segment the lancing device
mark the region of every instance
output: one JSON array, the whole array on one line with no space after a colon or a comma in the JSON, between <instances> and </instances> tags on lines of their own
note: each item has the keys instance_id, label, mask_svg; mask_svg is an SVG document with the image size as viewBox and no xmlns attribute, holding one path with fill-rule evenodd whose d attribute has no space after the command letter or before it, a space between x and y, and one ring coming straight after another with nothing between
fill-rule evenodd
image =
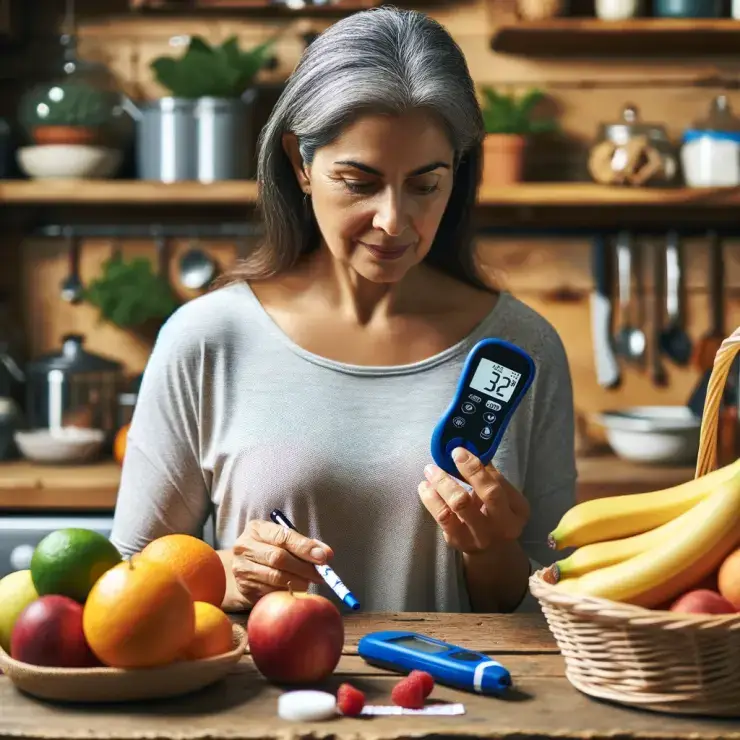
<instances>
[{"instance_id":1,"label":"lancing device","mask_svg":"<svg viewBox=\"0 0 740 740\"><path fill-rule=\"evenodd\" d=\"M431 454L436 464L452 476L459 478L460 474L450 454L457 447L463 447L480 459L483 464L488 464L494 457L505 431L517 407L531 385L535 375L535 366L531 357L520 348L504 340L489 337L478 342L469 353L460 376L454 398L434 429L431 441Z\"/></svg>"},{"instance_id":2,"label":"lancing device","mask_svg":"<svg viewBox=\"0 0 740 740\"><path fill-rule=\"evenodd\" d=\"M313 564L317 571L342 602L350 608L357 611L361 606L358 600L344 584L332 568L327 565L323 565ZM277 509L271 512L270 517L272 521L285 527L297 531L296 528L283 512Z\"/></svg>"}]
</instances>

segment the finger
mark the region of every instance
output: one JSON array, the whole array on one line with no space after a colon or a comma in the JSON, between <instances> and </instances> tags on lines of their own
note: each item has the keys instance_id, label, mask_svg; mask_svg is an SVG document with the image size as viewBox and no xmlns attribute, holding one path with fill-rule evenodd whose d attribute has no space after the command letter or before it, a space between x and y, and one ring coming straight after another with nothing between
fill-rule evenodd
<instances>
[{"instance_id":1,"label":"finger","mask_svg":"<svg viewBox=\"0 0 740 740\"><path fill-rule=\"evenodd\" d=\"M246 538L243 542L235 543L233 550L237 557L277 570L286 572L308 581L319 582L320 577L312 564L297 558L285 549L273 545L267 544L253 538Z\"/></svg>"},{"instance_id":2,"label":"finger","mask_svg":"<svg viewBox=\"0 0 740 740\"><path fill-rule=\"evenodd\" d=\"M450 508L431 484L423 480L419 485L418 492L423 504L438 524L444 533L447 541L463 542L469 538L468 528Z\"/></svg>"},{"instance_id":3,"label":"finger","mask_svg":"<svg viewBox=\"0 0 740 740\"><path fill-rule=\"evenodd\" d=\"M523 495L519 492L492 466L484 466L480 459L463 448L457 448L452 451L452 456L460 473L472 486L477 495L482 502L491 519L495 522L500 533L507 538L518 537L528 517L528 503Z\"/></svg>"},{"instance_id":4,"label":"finger","mask_svg":"<svg viewBox=\"0 0 740 740\"><path fill-rule=\"evenodd\" d=\"M232 568L236 582L245 584L267 586L274 590L285 590L289 588L295 591L308 591L309 581L289 572L277 570L258 563L236 559Z\"/></svg>"},{"instance_id":5,"label":"finger","mask_svg":"<svg viewBox=\"0 0 740 740\"><path fill-rule=\"evenodd\" d=\"M424 470L428 482L436 491L450 510L469 528L472 538L478 547L485 547L490 537L491 524L482 512L478 501L456 481L444 471L435 465L430 465Z\"/></svg>"},{"instance_id":6,"label":"finger","mask_svg":"<svg viewBox=\"0 0 740 740\"><path fill-rule=\"evenodd\" d=\"M333 556L333 552L329 546L318 540L307 537L291 529L269 521L252 520L249 527L255 539L283 548L302 560L320 564L326 563Z\"/></svg>"}]
</instances>

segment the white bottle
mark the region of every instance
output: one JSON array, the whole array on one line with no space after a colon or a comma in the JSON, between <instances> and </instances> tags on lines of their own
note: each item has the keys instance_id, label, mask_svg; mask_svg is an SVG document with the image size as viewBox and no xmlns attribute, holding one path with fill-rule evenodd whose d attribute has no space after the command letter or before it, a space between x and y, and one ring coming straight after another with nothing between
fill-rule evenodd
<instances>
[{"instance_id":1,"label":"white bottle","mask_svg":"<svg viewBox=\"0 0 740 740\"><path fill-rule=\"evenodd\" d=\"M627 19L635 17L639 11L640 0L595 0L595 9L596 17L602 20L611 21L615 21ZM736 4L740 3L740 0L732 0Z\"/></svg>"}]
</instances>

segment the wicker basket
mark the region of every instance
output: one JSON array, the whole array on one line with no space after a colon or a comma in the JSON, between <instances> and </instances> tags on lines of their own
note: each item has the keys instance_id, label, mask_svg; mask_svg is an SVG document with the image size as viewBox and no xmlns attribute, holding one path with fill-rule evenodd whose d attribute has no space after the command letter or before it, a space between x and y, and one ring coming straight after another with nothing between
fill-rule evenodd
<instances>
[{"instance_id":1,"label":"wicker basket","mask_svg":"<svg viewBox=\"0 0 740 740\"><path fill-rule=\"evenodd\" d=\"M550 629L564 658L567 678L576 689L593 697L661 712L711 716L740 717L740 615L694 615L647 609L604 599L571 595L559 591L544 580L545 568L530 576L530 590L540 603ZM716 354L703 414L695 479L716 468L718 420L721 398L732 361L740 349L740 332L740 327L725 340Z\"/></svg>"},{"instance_id":2,"label":"wicker basket","mask_svg":"<svg viewBox=\"0 0 740 740\"><path fill-rule=\"evenodd\" d=\"M247 650L246 632L240 625L232 624L232 649L224 654L203 659L174 662L160 667L141 669L120 669L104 667L84 668L65 668L34 666L13 659L0 647L0 668L19 690L41 699L66 702L94 703L105 702L124 702L159 699L180 696L202 689L220 680L233 670Z\"/></svg>"}]
</instances>

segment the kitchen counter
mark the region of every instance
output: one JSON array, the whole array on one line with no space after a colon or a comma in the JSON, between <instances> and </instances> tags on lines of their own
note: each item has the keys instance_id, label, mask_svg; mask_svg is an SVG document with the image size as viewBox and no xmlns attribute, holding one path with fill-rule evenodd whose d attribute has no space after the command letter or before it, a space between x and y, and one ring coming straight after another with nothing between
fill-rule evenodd
<instances>
[{"instance_id":1,"label":"kitchen counter","mask_svg":"<svg viewBox=\"0 0 740 740\"><path fill-rule=\"evenodd\" d=\"M129 704L93 706L45 703L18 692L7 677L0 676L0 740L23 738L30 740L141 740L148 737L163 740L242 740L271 739L393 740L402 738L431 739L443 737L518 739L526 737L589 740L604 739L740 740L738 720L703 719L660 714L595 700L575 690L564 675L564 662L542 615L435 614L421 613L391 614L358 613L345 616L345 648L334 675L317 688L335 692L340 682L350 682L365 692L369 704L390 704L390 691L399 678L398 674L371 667L357 655L358 638L371 631L392 629L411 630L496 656L511 672L515 687L507 698L495 699L436 685L429 701L462 702L466 714L454 716L430 716L416 715L352 718L341 718L321 723L287 723L276 716L276 703L282 689L266 683L247 654L223 681L185 698Z\"/></svg>"},{"instance_id":2,"label":"kitchen counter","mask_svg":"<svg viewBox=\"0 0 740 740\"><path fill-rule=\"evenodd\" d=\"M87 465L63 466L36 465L23 461L0 463L0 513L14 511L110 511L114 508L120 477L120 466L111 460ZM596 456L578 459L579 477L577 495L579 500L628 493L654 490L672 486L693 478L694 467L657 466L639 465L623 461L611 455Z\"/></svg>"}]
</instances>

